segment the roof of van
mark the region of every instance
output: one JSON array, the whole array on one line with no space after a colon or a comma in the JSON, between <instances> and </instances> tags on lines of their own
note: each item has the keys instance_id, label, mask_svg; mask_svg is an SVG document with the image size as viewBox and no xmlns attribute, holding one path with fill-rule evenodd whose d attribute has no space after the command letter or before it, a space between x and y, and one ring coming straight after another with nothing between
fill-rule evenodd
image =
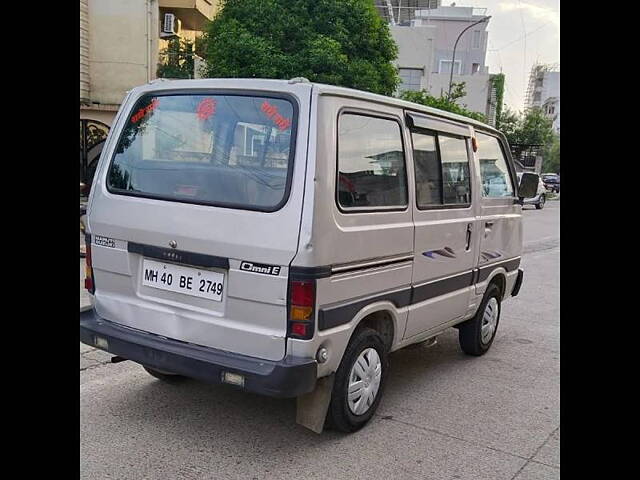
<instances>
[{"instance_id":1,"label":"roof of van","mask_svg":"<svg viewBox=\"0 0 640 480\"><path fill-rule=\"evenodd\" d=\"M254 89L273 88L277 89L294 84L317 88L319 94L340 96L361 99L383 104L391 105L448 119L482 128L494 132L499 133L494 127L474 119L442 110L395 98L360 90L313 82L300 78L285 80L250 78L205 78L201 79L178 79L174 80L164 79L156 79L141 87L137 87L147 91L180 88L205 88L217 87L228 88L240 86Z\"/></svg>"}]
</instances>

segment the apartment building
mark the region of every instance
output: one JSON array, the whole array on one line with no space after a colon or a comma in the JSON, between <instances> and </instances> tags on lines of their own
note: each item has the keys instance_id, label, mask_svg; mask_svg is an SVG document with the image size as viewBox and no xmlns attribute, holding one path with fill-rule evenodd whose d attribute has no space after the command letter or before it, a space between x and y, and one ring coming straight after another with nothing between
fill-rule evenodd
<instances>
[{"instance_id":1,"label":"apartment building","mask_svg":"<svg viewBox=\"0 0 640 480\"><path fill-rule=\"evenodd\" d=\"M553 121L553 128L555 132L559 134L560 130L560 74L559 65L555 64L550 65L540 64L535 64L531 70L526 95L525 104L525 108L541 108L544 114Z\"/></svg>"},{"instance_id":2,"label":"apartment building","mask_svg":"<svg viewBox=\"0 0 640 480\"><path fill-rule=\"evenodd\" d=\"M464 7L453 4L449 6L442 6L440 0L416 0L405 2L397 0L376 0L376 7L385 20L389 21L390 31L399 48L399 54L396 62L401 80L399 91L424 89L436 97L448 92L452 69L454 83L465 82L467 95L458 102L470 110L484 114L490 123L495 123L496 94L486 61L489 16L484 8ZM458 37L467 27L471 27L459 38L457 46L455 44Z\"/></svg>"},{"instance_id":3,"label":"apartment building","mask_svg":"<svg viewBox=\"0 0 640 480\"><path fill-rule=\"evenodd\" d=\"M207 23L213 18L219 7L220 0L80 0L80 170L81 182L90 183L106 137L115 115L127 91L134 87L148 82L156 78L160 55L170 39L177 36L192 41L201 34Z\"/></svg>"},{"instance_id":4,"label":"apartment building","mask_svg":"<svg viewBox=\"0 0 640 480\"><path fill-rule=\"evenodd\" d=\"M552 127L555 133L560 134L560 97L559 96L555 97L549 97L545 102L542 107L544 114L553 121Z\"/></svg>"}]
</instances>

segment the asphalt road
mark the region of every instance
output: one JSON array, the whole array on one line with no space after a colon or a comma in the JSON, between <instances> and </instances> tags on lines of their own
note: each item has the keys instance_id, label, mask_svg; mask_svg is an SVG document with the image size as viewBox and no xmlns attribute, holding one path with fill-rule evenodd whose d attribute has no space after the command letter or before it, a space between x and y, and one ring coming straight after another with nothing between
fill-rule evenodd
<instances>
[{"instance_id":1,"label":"asphalt road","mask_svg":"<svg viewBox=\"0 0 640 480\"><path fill-rule=\"evenodd\" d=\"M205 385L191 380L178 386L167 385L149 376L140 366L129 362L108 365L109 355L81 345L80 397L81 478L92 479L299 479L481 479L534 480L559 478L559 370L560 366L559 337L559 202L550 201L541 212L529 207L524 213L525 250L522 261L526 276L519 296L504 303L497 336L489 353L476 359L461 354L454 328L439 337L436 346L405 349L392 354L389 381L378 412L367 427L350 436L328 431L319 436L295 424L295 401L273 399L237 391L229 387Z\"/></svg>"}]
</instances>

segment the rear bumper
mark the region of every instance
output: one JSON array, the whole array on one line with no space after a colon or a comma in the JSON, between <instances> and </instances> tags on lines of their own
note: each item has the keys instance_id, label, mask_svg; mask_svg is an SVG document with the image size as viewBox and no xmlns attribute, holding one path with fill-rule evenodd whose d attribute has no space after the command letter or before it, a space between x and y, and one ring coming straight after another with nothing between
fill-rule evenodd
<instances>
[{"instance_id":1,"label":"rear bumper","mask_svg":"<svg viewBox=\"0 0 640 480\"><path fill-rule=\"evenodd\" d=\"M204 347L174 340L122 326L103 319L97 315L93 308L80 313L80 341L113 354L153 368L179 374L209 383L222 383L222 376L224 372L239 374L244 376L244 390L275 397L295 397L314 390L317 374L317 363L314 359L286 356L282 361L268 361L211 348ZM108 345L97 346L96 338L106 341Z\"/></svg>"}]
</instances>

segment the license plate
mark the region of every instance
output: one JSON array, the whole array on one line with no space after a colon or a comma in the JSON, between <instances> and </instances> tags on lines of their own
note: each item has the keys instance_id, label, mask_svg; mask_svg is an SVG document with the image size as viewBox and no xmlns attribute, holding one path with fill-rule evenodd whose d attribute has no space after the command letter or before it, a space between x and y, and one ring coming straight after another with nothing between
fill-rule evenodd
<instances>
[{"instance_id":1,"label":"license plate","mask_svg":"<svg viewBox=\"0 0 640 480\"><path fill-rule=\"evenodd\" d=\"M224 286L224 274L207 270L204 270L167 263L143 259L142 285L150 287L218 301L222 301L223 290Z\"/></svg>"}]
</instances>

